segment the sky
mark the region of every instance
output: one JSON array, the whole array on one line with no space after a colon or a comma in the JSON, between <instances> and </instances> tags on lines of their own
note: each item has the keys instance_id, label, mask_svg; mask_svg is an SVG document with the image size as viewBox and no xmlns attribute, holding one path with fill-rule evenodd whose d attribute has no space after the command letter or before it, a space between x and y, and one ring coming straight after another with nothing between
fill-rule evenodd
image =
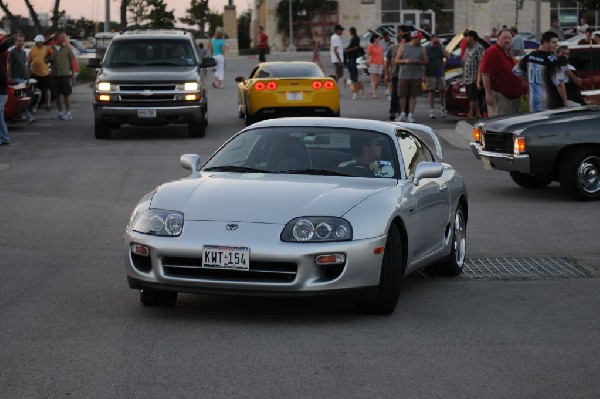
<instances>
[{"instance_id":1,"label":"sky","mask_svg":"<svg viewBox=\"0 0 600 399\"><path fill-rule=\"evenodd\" d=\"M65 10L70 17L76 19L83 17L91 20L104 21L106 0L61 0L60 4L60 8ZM191 0L165 0L167 6L167 10L175 10L175 16L179 18L185 15L185 10L189 7ZM4 2L12 13L16 15L29 16L28 10L23 0L4 0ZM54 4L54 0L31 0L35 10L37 13L50 12ZM119 14L120 0L110 0L111 21L119 21ZM234 0L233 3L236 7L238 15L249 8L253 0ZM228 4L228 0L209 0L209 8L214 11L223 12L224 5Z\"/></svg>"}]
</instances>

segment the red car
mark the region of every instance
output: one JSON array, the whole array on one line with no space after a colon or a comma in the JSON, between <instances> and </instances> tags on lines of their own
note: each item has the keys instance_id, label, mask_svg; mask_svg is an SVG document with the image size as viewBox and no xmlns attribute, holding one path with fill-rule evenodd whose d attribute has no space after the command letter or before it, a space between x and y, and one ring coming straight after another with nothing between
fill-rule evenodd
<instances>
[{"instance_id":1,"label":"red car","mask_svg":"<svg viewBox=\"0 0 600 399\"><path fill-rule=\"evenodd\" d=\"M18 84L14 85L9 85L7 94L8 94L7 102L4 108L4 118L6 122L10 122L21 114L29 105L31 101L31 97L29 96L29 92L25 90L27 86L24 84ZM6 69L8 55L8 50L0 56L0 62L3 62ZM4 37L0 37L0 41L2 41Z\"/></svg>"}]
</instances>

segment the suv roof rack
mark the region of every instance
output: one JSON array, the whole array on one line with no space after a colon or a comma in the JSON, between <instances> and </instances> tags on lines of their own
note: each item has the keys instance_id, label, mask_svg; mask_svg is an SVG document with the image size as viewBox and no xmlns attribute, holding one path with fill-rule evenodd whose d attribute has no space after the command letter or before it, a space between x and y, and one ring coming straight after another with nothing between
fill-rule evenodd
<instances>
[{"instance_id":1,"label":"suv roof rack","mask_svg":"<svg viewBox=\"0 0 600 399\"><path fill-rule=\"evenodd\" d=\"M131 34L167 34L182 35L186 35L192 33L187 29L178 28L166 29L157 28L155 29L137 29L125 30L121 33L126 35Z\"/></svg>"}]
</instances>

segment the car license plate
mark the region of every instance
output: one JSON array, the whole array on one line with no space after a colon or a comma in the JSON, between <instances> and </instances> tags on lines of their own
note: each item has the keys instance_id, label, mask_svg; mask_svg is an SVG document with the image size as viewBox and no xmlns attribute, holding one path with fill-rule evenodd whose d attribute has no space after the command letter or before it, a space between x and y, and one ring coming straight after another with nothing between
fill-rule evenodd
<instances>
[{"instance_id":1,"label":"car license plate","mask_svg":"<svg viewBox=\"0 0 600 399\"><path fill-rule=\"evenodd\" d=\"M303 100L303 92L287 92L287 100L292 101L299 101Z\"/></svg>"},{"instance_id":2,"label":"car license plate","mask_svg":"<svg viewBox=\"0 0 600 399\"><path fill-rule=\"evenodd\" d=\"M156 109L139 109L141 110L137 110L137 116L140 118L156 118Z\"/></svg>"},{"instance_id":3,"label":"car license plate","mask_svg":"<svg viewBox=\"0 0 600 399\"><path fill-rule=\"evenodd\" d=\"M203 248L203 261L202 265L204 268L219 269L227 269L247 271L249 270L249 247L235 247L211 245L205 245Z\"/></svg>"},{"instance_id":4,"label":"car license plate","mask_svg":"<svg viewBox=\"0 0 600 399\"><path fill-rule=\"evenodd\" d=\"M482 156L481 158L484 170L492 170L492 168L491 163L489 158L485 156Z\"/></svg>"}]
</instances>

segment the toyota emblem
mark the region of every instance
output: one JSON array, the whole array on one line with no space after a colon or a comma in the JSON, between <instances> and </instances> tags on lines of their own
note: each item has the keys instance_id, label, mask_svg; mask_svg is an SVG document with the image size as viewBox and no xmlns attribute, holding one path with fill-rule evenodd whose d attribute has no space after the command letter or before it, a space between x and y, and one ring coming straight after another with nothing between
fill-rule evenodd
<instances>
[{"instance_id":1,"label":"toyota emblem","mask_svg":"<svg viewBox=\"0 0 600 399\"><path fill-rule=\"evenodd\" d=\"M226 230L231 231L237 230L238 226L238 224L227 224L226 226Z\"/></svg>"}]
</instances>

